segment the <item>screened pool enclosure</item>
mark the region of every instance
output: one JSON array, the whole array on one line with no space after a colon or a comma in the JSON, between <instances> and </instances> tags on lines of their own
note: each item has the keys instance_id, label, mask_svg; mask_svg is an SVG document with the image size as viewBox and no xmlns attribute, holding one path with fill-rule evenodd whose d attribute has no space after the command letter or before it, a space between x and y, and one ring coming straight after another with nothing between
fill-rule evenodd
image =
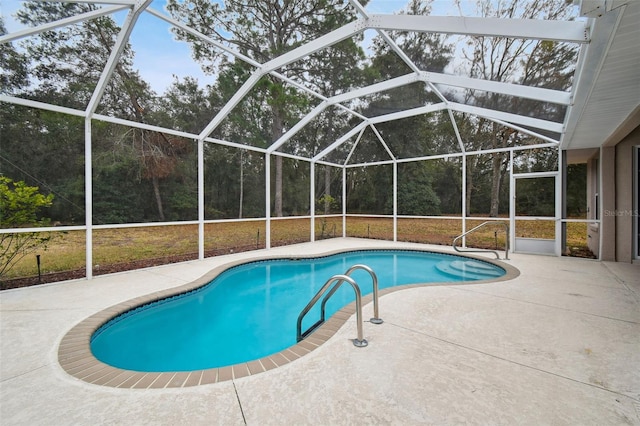
<instances>
[{"instance_id":1,"label":"screened pool enclosure","mask_svg":"<svg viewBox=\"0 0 640 426\"><path fill-rule=\"evenodd\" d=\"M52 219L44 227L4 226L3 236L37 231L82 237L86 275L90 279L103 261L95 259L97 233L145 228L154 233L179 226L192 241L180 251L202 259L221 247L232 251L235 246L222 244L219 232L231 232L239 249L264 248L295 242L348 236L450 244L453 238L488 220L509 225L509 246L516 251L563 255L567 249L567 226L599 222L586 216L584 186L568 192L567 169L583 182L585 172L567 166L567 150L576 130L578 111L606 43L605 2L527 1L345 1L301 2L272 0L241 2L122 0L73 2L17 2L10 14L3 10L3 73L0 175L25 182L54 197L52 205L40 214ZM465 245L487 247L504 244L505 231L491 228L488 243L467 236Z\"/></svg>"}]
</instances>

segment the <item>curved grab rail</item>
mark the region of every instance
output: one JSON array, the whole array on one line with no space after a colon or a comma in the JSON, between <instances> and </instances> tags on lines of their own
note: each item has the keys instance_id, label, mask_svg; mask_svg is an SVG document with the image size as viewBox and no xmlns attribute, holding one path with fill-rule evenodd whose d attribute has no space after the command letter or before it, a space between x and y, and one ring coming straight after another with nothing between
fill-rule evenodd
<instances>
[{"instance_id":1,"label":"curved grab rail","mask_svg":"<svg viewBox=\"0 0 640 426\"><path fill-rule=\"evenodd\" d=\"M334 289L340 286L345 282L349 283L354 290L356 297L356 311L357 333L357 338L353 340L354 345L358 347L364 347L368 345L368 343L363 337L362 310L361 293L359 287L353 279L346 275L333 275L322 287L300 313L297 322L297 341L300 341L320 324L323 321L318 321L303 334L301 333L302 321L304 317L318 300L329 288L334 282L338 282L334 285ZM333 290L332 294L336 292Z\"/></svg>"},{"instance_id":2,"label":"curved grab rail","mask_svg":"<svg viewBox=\"0 0 640 426\"><path fill-rule=\"evenodd\" d=\"M505 245L505 260L509 260L508 256L509 246L509 226L504 222L486 221L481 224L462 234L454 238L452 245L453 249L458 252L490 252L495 254L497 259L500 259L498 252L494 250L478 249L469 249L461 250L457 248L456 242L463 237L472 232L487 225L491 224L495 224L504 225L506 234Z\"/></svg>"},{"instance_id":3,"label":"curved grab rail","mask_svg":"<svg viewBox=\"0 0 640 426\"><path fill-rule=\"evenodd\" d=\"M344 275L351 276L352 273L357 270L363 270L369 273L372 279L373 293L373 300L374 316L370 320L371 323L376 324L382 324L383 320L379 316L379 298L378 281L377 276L373 270L369 266L362 264L356 264L349 268ZM325 308L328 300L337 290L340 287L335 285L323 299L321 306L321 320L317 323L321 323L325 321Z\"/></svg>"}]
</instances>

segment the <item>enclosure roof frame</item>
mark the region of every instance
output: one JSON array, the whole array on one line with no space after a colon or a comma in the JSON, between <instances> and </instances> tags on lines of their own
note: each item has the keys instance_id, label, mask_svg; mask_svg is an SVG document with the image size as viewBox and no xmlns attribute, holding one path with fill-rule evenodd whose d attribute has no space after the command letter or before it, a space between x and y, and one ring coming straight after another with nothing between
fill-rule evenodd
<instances>
[{"instance_id":1,"label":"enclosure roof frame","mask_svg":"<svg viewBox=\"0 0 640 426\"><path fill-rule=\"evenodd\" d=\"M355 0L348 0L361 16L345 25L262 64L214 40L182 23L150 7L151 0L117 0L97 10L0 37L0 42L8 42L36 33L129 9L115 46L88 104L84 117L102 120L104 116L96 114L96 109L119 58L140 15L146 12L214 46L256 68L250 76L197 136L195 140L206 140L231 146L246 146L209 137L211 134L263 77L270 74L318 98L321 102L282 136L268 145L265 152L271 154L282 154L278 150L297 133L329 106L335 105L357 118L366 126L446 109L448 110L458 139L460 138L452 111L477 115L522 129L525 125L528 134L550 139L532 129L555 132L562 136L565 129L564 124L462 104L448 100L435 85L442 85L491 92L567 106L571 106L573 93L561 91L420 70L393 41L386 31L412 31L473 36L552 40L587 45L590 40L590 20L562 21L549 21L534 19L515 19L451 16L423 16L403 14L370 14ZM280 68L348 38L355 36L369 29L377 31L390 46L413 71L409 74L351 90L329 98L290 79L278 72ZM342 104L350 100L411 84L421 80L443 101L435 106L427 105L376 117L368 118ZM29 104L3 94L0 100L12 103ZM49 108L60 112L70 112L68 108L55 107ZM336 148L341 144L332 143L329 147ZM312 158L318 160L323 157L318 154ZM163 129L168 133L176 133L171 129ZM342 137L334 142L349 140ZM322 151L326 156L331 149ZM96 0L89 3L101 3Z\"/></svg>"}]
</instances>

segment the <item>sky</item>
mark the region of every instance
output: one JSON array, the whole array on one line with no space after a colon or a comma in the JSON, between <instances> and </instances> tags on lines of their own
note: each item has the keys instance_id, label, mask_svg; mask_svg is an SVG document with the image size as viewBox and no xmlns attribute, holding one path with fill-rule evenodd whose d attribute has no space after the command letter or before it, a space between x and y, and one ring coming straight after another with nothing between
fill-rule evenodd
<instances>
[{"instance_id":1,"label":"sky","mask_svg":"<svg viewBox=\"0 0 640 426\"><path fill-rule=\"evenodd\" d=\"M201 85L213 83L215 77L204 75L198 64L192 60L188 45L174 40L167 23L145 12L140 17L130 38L130 42L135 52L134 67L138 69L142 78L149 82L156 93L161 94L169 87L176 77L181 79L187 76L192 76L198 79ZM0 11L8 32L13 32L24 28L11 17L19 8L22 2L18 0L0 0ZM401 9L406 4L406 0L371 0L366 8L369 13L394 13ZM433 0L433 15L456 15L458 12L452 0ZM154 0L151 7L160 11L164 11L165 0ZM124 21L125 11L112 15L119 24ZM472 6L475 2L471 0L463 0L463 5Z\"/></svg>"}]
</instances>

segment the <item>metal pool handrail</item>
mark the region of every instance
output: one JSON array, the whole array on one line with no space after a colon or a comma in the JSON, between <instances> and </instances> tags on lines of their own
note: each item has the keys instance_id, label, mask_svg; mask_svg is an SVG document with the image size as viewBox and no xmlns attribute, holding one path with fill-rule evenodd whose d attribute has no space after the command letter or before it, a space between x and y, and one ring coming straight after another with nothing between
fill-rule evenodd
<instances>
[{"instance_id":1,"label":"metal pool handrail","mask_svg":"<svg viewBox=\"0 0 640 426\"><path fill-rule=\"evenodd\" d=\"M379 316L379 298L378 281L377 276L373 270L369 266L362 264L356 264L349 268L345 273L345 275L350 276L355 270L363 270L369 273L372 279L374 316L370 320L371 323L376 324L382 324L383 320ZM321 306L321 318L320 322L324 322L325 318L325 309L328 299L338 290L339 286L335 285L323 299Z\"/></svg>"},{"instance_id":2,"label":"metal pool handrail","mask_svg":"<svg viewBox=\"0 0 640 426\"><path fill-rule=\"evenodd\" d=\"M495 224L504 225L506 234L505 243L505 260L509 260L508 256L509 246L509 226L504 222L486 221L481 224L458 236L453 240L452 245L453 249L458 252L490 252L495 254L497 259L500 259L498 252L494 250L480 249L469 249L461 250L457 248L456 242L463 237L472 232L480 228L490 224Z\"/></svg>"},{"instance_id":3,"label":"metal pool handrail","mask_svg":"<svg viewBox=\"0 0 640 426\"><path fill-rule=\"evenodd\" d=\"M345 282L349 283L353 289L356 297L356 312L357 334L357 338L353 340L353 344L358 347L364 347L368 345L368 343L363 337L362 312L361 292L359 287L353 279L347 275L333 275L322 287L300 313L297 322L297 341L300 341L314 330L318 326L324 322L324 317L315 323L304 333L301 332L302 322L304 317L326 291L330 288L332 284L336 283L331 290L331 295L336 292L332 289L339 287Z\"/></svg>"}]
</instances>

